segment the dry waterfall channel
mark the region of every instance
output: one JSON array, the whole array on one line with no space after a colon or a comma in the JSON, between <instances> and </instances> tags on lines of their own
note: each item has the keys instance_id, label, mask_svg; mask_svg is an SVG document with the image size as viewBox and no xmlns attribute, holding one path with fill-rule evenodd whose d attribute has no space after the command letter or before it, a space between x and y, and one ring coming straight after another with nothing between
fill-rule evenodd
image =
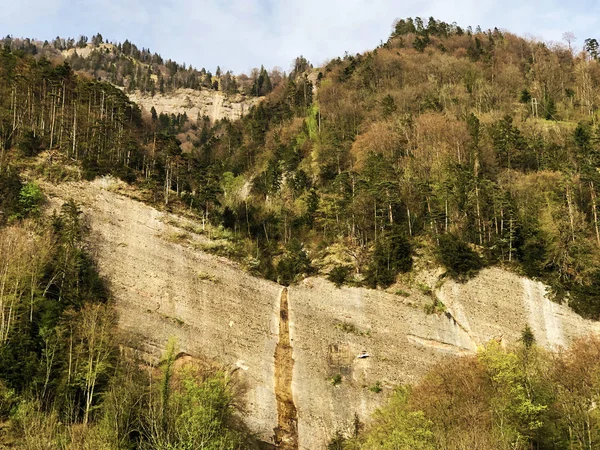
<instances>
[{"instance_id":1,"label":"dry waterfall channel","mask_svg":"<svg viewBox=\"0 0 600 450\"><path fill-rule=\"evenodd\" d=\"M275 352L275 391L277 403L278 425L275 431L275 441L279 449L290 450L298 450L297 412L292 393L292 381L294 361L292 355L292 349L290 341L289 324L288 289L283 287L280 297L279 332L279 340Z\"/></svg>"}]
</instances>

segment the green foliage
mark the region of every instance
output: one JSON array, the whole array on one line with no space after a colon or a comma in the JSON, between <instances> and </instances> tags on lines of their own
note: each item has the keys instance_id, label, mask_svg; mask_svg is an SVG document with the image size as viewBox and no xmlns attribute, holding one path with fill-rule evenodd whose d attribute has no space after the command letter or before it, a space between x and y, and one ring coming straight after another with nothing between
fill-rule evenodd
<instances>
[{"instance_id":1,"label":"green foliage","mask_svg":"<svg viewBox=\"0 0 600 450\"><path fill-rule=\"evenodd\" d=\"M581 152L586 152L591 151L590 145L591 143L592 137L590 128L588 124L580 122L573 133L573 137L576 145Z\"/></svg>"},{"instance_id":2,"label":"green foliage","mask_svg":"<svg viewBox=\"0 0 600 450\"><path fill-rule=\"evenodd\" d=\"M593 59L597 60L599 55L599 47L600 47L597 40L593 38L587 38L584 42L584 49Z\"/></svg>"},{"instance_id":3,"label":"green foliage","mask_svg":"<svg viewBox=\"0 0 600 450\"><path fill-rule=\"evenodd\" d=\"M369 387L369 391L373 392L374 393L378 393L382 392L383 389L380 381L377 381L375 384Z\"/></svg>"},{"instance_id":4,"label":"green foliage","mask_svg":"<svg viewBox=\"0 0 600 450\"><path fill-rule=\"evenodd\" d=\"M339 288L344 284L345 284L351 272L350 268L346 266L338 266L333 267L328 275L328 280L335 284Z\"/></svg>"},{"instance_id":5,"label":"green foliage","mask_svg":"<svg viewBox=\"0 0 600 450\"><path fill-rule=\"evenodd\" d=\"M536 342L536 340L532 330L528 323L525 328L523 330L521 334L521 341L526 348L528 349L532 347Z\"/></svg>"},{"instance_id":6,"label":"green foliage","mask_svg":"<svg viewBox=\"0 0 600 450\"><path fill-rule=\"evenodd\" d=\"M280 284L287 286L291 284L301 275L306 275L312 272L311 262L301 243L294 238L287 246L285 254L279 261L277 265L277 279Z\"/></svg>"},{"instance_id":7,"label":"green foliage","mask_svg":"<svg viewBox=\"0 0 600 450\"><path fill-rule=\"evenodd\" d=\"M496 30L466 29L434 19L410 18L397 21L390 39L372 52L335 58L318 72L316 91L309 79L310 63L300 56L288 78L260 67L249 78L188 68L125 41L108 52L99 47L105 40L99 34L91 39L92 53L85 59L73 53L67 64L53 65L62 50L87 45L89 40L56 39L44 47L23 39L4 38L0 60L0 226L11 217L32 217L0 229L1 243L13 245L0 256L10 259L10 299L16 305L10 315L10 335L0 345L0 377L6 405L25 399L17 421L27 447L85 447L71 436L70 423L89 422L87 440L105 448L152 448L159 436L166 448L196 447L195 435L232 425L218 422L229 397L223 382L194 374L186 385L172 367L157 393L133 370L122 372L108 333L103 333L102 344L88 349L90 321L109 331L112 322L107 293L82 242L85 231L78 206L71 201L45 226L37 216L43 199L34 184L23 185L15 167L33 164L31 158L46 148L49 157L37 159L37 173L53 181L110 174L138 186L143 199L200 215L205 234L228 239L205 249L242 260L250 272L289 284L323 266L333 244L355 261L352 268L334 267L328 277L340 286L352 270L363 274L368 287L387 287L412 266L412 248L427 256L435 251L449 275L464 281L487 263L508 264L548 283L580 313L600 318L598 203L600 144L596 105L588 87L600 85L597 41L590 38L584 43L589 59ZM522 335L523 349L505 354L496 348L469 361L459 380L434 371L412 405L408 392L397 403L397 411L378 422L370 448L433 448L432 432L437 448L590 448L597 439L597 356L592 345L582 347L559 367L541 357L527 328ZM155 94L180 88L218 88L225 92L267 96L240 119L216 121L151 111L147 124L136 106L114 84ZM530 115L531 85L540 99L538 117ZM78 368L69 373L68 345L71 341ZM427 312L442 313L445 307L433 297ZM206 406L216 391L219 418ZM232 444L226 433L212 435L226 446ZM99 365L89 366L89 356L102 357ZM360 333L344 323L341 330ZM93 76L76 76L81 69Z\"/></svg>"},{"instance_id":8,"label":"green foliage","mask_svg":"<svg viewBox=\"0 0 600 450\"><path fill-rule=\"evenodd\" d=\"M446 306L436 297L431 294L433 296L433 300L430 304L426 304L424 308L425 313L429 315L434 314L440 314L446 312Z\"/></svg>"},{"instance_id":9,"label":"green foliage","mask_svg":"<svg viewBox=\"0 0 600 450\"><path fill-rule=\"evenodd\" d=\"M523 167L527 162L524 157L526 154L525 150L526 146L520 131L513 123L513 119L510 115L506 115L495 123L491 133L495 150L500 164L507 169Z\"/></svg>"},{"instance_id":10,"label":"green foliage","mask_svg":"<svg viewBox=\"0 0 600 450\"><path fill-rule=\"evenodd\" d=\"M450 233L439 236L438 255L439 261L445 268L450 276L459 280L465 280L475 275L483 267L483 263L481 257L456 235Z\"/></svg>"},{"instance_id":11,"label":"green foliage","mask_svg":"<svg viewBox=\"0 0 600 450\"><path fill-rule=\"evenodd\" d=\"M491 341L474 356L452 359L436 366L412 388L399 387L384 408L376 412L371 425L356 437L344 440L344 448L358 449L405 448L450 449L478 448L485 450L547 448L566 450L574 448L595 448L593 443L598 439L600 419L592 405L600 390L599 378L600 370L600 341L592 336L573 343L572 347L554 355L539 348L533 343L521 343L506 350L497 342Z\"/></svg>"},{"instance_id":12,"label":"green foliage","mask_svg":"<svg viewBox=\"0 0 600 450\"><path fill-rule=\"evenodd\" d=\"M18 398L14 391L8 388L0 380L0 420L4 420L7 419L12 410L17 404Z\"/></svg>"},{"instance_id":13,"label":"green foliage","mask_svg":"<svg viewBox=\"0 0 600 450\"><path fill-rule=\"evenodd\" d=\"M389 40L372 52L335 58L321 69L313 91L308 60L299 57L289 78L261 67L245 78L222 72L218 81L209 71L186 68L125 42L110 55L95 49L89 58L71 57L68 64L54 66L41 56L32 57L30 44L9 38L0 69L0 150L14 146L22 151L2 153L4 160L38 152L38 143L49 150L47 161L38 160L38 172L55 180L113 174L140 188L142 198L200 215L209 235L222 227L228 230L227 243L211 246L212 250L240 260L253 273L288 284L312 271L286 247L296 239L318 267L326 267L327 247L339 243L354 260L353 270L371 287L391 285L399 272L410 270L409 250L394 254L393 235L404 235L409 246L423 246L423 254L431 254L438 237L452 231L468 245L476 245L489 264L510 262L528 275L551 283L557 292L568 292L580 312L594 315L600 308L592 287L600 249L596 241L600 153L597 127L591 122L595 107L575 71L588 71L592 87L600 81L588 62L536 44L528 54L518 50L529 42L498 30L467 29L432 18L399 19ZM152 113L146 122L122 91L108 84L79 77L74 71L82 69L133 89L169 91L177 87L210 88L217 81L223 91L266 94L265 99L235 121ZM530 112L531 86L541 86L538 117L556 118L555 111L568 120L542 125ZM3 221L19 212L14 200L14 174L5 205L0 205ZM47 50L51 54L72 44L59 37ZM51 100L60 91L66 102L53 113ZM431 74L429 66L444 67L443 73ZM16 104L17 130L12 130L14 110ZM515 110L515 95L524 103ZM50 96L41 91L45 80ZM532 64L546 69L531 71ZM497 82L499 73L508 74Z\"/></svg>"},{"instance_id":14,"label":"green foliage","mask_svg":"<svg viewBox=\"0 0 600 450\"><path fill-rule=\"evenodd\" d=\"M365 275L365 281L367 285L373 288L379 286L384 288L394 284L397 274L410 271L412 267L412 247L406 237L401 234L393 234L393 235L382 238L376 244L372 254L368 269Z\"/></svg>"},{"instance_id":15,"label":"green foliage","mask_svg":"<svg viewBox=\"0 0 600 450\"><path fill-rule=\"evenodd\" d=\"M337 386L341 384L342 382L342 375L338 373L331 378L331 382L333 386Z\"/></svg>"},{"instance_id":16,"label":"green foliage","mask_svg":"<svg viewBox=\"0 0 600 450\"><path fill-rule=\"evenodd\" d=\"M531 101L532 98L530 92L526 89L525 89L521 91L520 100L518 100L522 103L527 104Z\"/></svg>"},{"instance_id":17,"label":"green foliage","mask_svg":"<svg viewBox=\"0 0 600 450\"><path fill-rule=\"evenodd\" d=\"M139 448L146 449L180 450L195 449L224 449L253 448L252 444L242 431L238 431L239 426L234 417L234 406L235 396L234 387L230 379L225 373L218 371L203 372L195 364L187 365L176 371L174 364L176 357L176 344L172 339L168 345L162 368L162 380L156 393L160 401L151 400L149 406L149 414L143 418L144 440Z\"/></svg>"},{"instance_id":18,"label":"green foliage","mask_svg":"<svg viewBox=\"0 0 600 450\"><path fill-rule=\"evenodd\" d=\"M34 131L28 130L23 133L22 137L17 141L17 147L23 156L27 157L36 156L40 153L42 145L41 139Z\"/></svg>"},{"instance_id":19,"label":"green foliage","mask_svg":"<svg viewBox=\"0 0 600 450\"><path fill-rule=\"evenodd\" d=\"M184 375L182 388L175 398L180 413L176 420L175 425L179 438L179 448L202 448L208 441L211 448L230 449L238 449L242 443L242 439L239 434L228 428L233 418L233 394L231 385L225 374L217 373L199 382L191 374Z\"/></svg>"},{"instance_id":20,"label":"green foliage","mask_svg":"<svg viewBox=\"0 0 600 450\"><path fill-rule=\"evenodd\" d=\"M360 441L360 448L365 450L378 449L414 450L432 450L436 448L431 422L424 415L422 411L411 411L408 402L410 390L404 387L398 387L395 391L386 407L378 411L374 417L374 423L368 431L365 438Z\"/></svg>"},{"instance_id":21,"label":"green foliage","mask_svg":"<svg viewBox=\"0 0 600 450\"><path fill-rule=\"evenodd\" d=\"M171 379L173 375L173 365L176 358L177 344L174 339L170 339L167 345L166 354L163 362L163 377L160 388L161 400L160 408L161 414L162 429L166 432L168 425L170 404L169 403L171 396Z\"/></svg>"},{"instance_id":22,"label":"green foliage","mask_svg":"<svg viewBox=\"0 0 600 450\"><path fill-rule=\"evenodd\" d=\"M397 107L394 99L391 95L387 94L383 99L381 103L382 109L382 113L384 118L388 118L397 111Z\"/></svg>"},{"instance_id":23,"label":"green foliage","mask_svg":"<svg viewBox=\"0 0 600 450\"><path fill-rule=\"evenodd\" d=\"M34 183L28 183L20 190L19 197L20 215L24 217L37 216L40 214L40 209L44 201L44 196L42 191L38 185Z\"/></svg>"},{"instance_id":24,"label":"green foliage","mask_svg":"<svg viewBox=\"0 0 600 450\"><path fill-rule=\"evenodd\" d=\"M579 313L595 320L600 320L600 271L595 271L590 278L590 282L585 284L573 283L568 285L569 292L571 297L570 306L574 308Z\"/></svg>"},{"instance_id":25,"label":"green foliage","mask_svg":"<svg viewBox=\"0 0 600 450\"><path fill-rule=\"evenodd\" d=\"M16 216L19 212L19 196L23 186L17 171L9 166L3 169L0 169L0 225L7 221L11 217Z\"/></svg>"},{"instance_id":26,"label":"green foliage","mask_svg":"<svg viewBox=\"0 0 600 450\"><path fill-rule=\"evenodd\" d=\"M106 290L83 246L83 234L76 205L72 202L65 205L60 214L53 218L53 228L41 223L38 233L27 233L18 226L12 229L0 230L0 242L21 242L20 246L14 248L8 262L12 272L12 283L29 286L12 299L9 318L1 321L7 332L0 343L0 382L20 396L34 395L43 408L53 406L59 414L65 414L73 420L87 420L91 411L98 403L106 383L114 348L107 334L111 326L112 317L106 305ZM24 200L35 199L25 204L30 215L35 212L39 191L36 185L27 185ZM23 257L29 261L25 269L17 263ZM69 359L78 369L67 370ZM92 342L97 343L92 350L87 344ZM75 343L70 347L66 344L69 340Z\"/></svg>"},{"instance_id":27,"label":"green foliage","mask_svg":"<svg viewBox=\"0 0 600 450\"><path fill-rule=\"evenodd\" d=\"M150 380L146 370L135 361L127 358L121 358L115 369L106 389L103 401L97 414L98 418L95 427L104 442L105 448L118 449L128 449L135 448L136 442L140 441L140 433L145 429L147 425L143 414L148 410L149 388L148 384Z\"/></svg>"},{"instance_id":28,"label":"green foliage","mask_svg":"<svg viewBox=\"0 0 600 450\"><path fill-rule=\"evenodd\" d=\"M10 418L18 448L47 450L106 449L131 449L253 448L252 442L234 418L235 390L228 377L219 371L178 373L175 368L176 350L174 342L169 345L161 381L151 380L141 363L118 351L115 339L115 314L107 299L106 290L83 246L86 229L82 226L81 211L71 200L47 223L39 223L41 237L20 223L8 228L0 228L0 247L10 249L8 264L11 276L3 281L27 287L20 296L12 296L11 305L2 311L2 338L0 342L0 419ZM15 287L8 283L7 288L12 291ZM7 305L3 296L0 305ZM27 261L26 267L18 261Z\"/></svg>"},{"instance_id":29,"label":"green foliage","mask_svg":"<svg viewBox=\"0 0 600 450\"><path fill-rule=\"evenodd\" d=\"M335 327L336 328L346 333L349 333L357 335L364 335L354 324L349 322L344 321L336 324Z\"/></svg>"},{"instance_id":30,"label":"green foliage","mask_svg":"<svg viewBox=\"0 0 600 450\"><path fill-rule=\"evenodd\" d=\"M343 433L339 430L337 430L333 437L331 439L327 446L327 450L344 450L345 446L346 439Z\"/></svg>"},{"instance_id":31,"label":"green foliage","mask_svg":"<svg viewBox=\"0 0 600 450\"><path fill-rule=\"evenodd\" d=\"M557 120L557 110L555 101L552 97L548 97L546 100L544 107L544 118L547 120Z\"/></svg>"},{"instance_id":32,"label":"green foliage","mask_svg":"<svg viewBox=\"0 0 600 450\"><path fill-rule=\"evenodd\" d=\"M519 356L514 353L504 352L498 344L492 342L480 355L480 359L487 370L494 394L490 402L493 413L500 423L503 440L510 444L515 445L530 437L543 426L543 414L549 406L540 403L531 394L526 374L519 360Z\"/></svg>"},{"instance_id":33,"label":"green foliage","mask_svg":"<svg viewBox=\"0 0 600 450\"><path fill-rule=\"evenodd\" d=\"M257 75L252 86L251 91L251 95L258 96L263 96L267 94L272 91L272 86L269 75L265 68L262 65Z\"/></svg>"}]
</instances>

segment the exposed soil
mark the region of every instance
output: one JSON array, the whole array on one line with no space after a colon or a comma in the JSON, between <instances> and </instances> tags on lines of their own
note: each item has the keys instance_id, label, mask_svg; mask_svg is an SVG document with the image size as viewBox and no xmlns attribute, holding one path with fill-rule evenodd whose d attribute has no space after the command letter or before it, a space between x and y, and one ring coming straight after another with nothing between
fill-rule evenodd
<instances>
[{"instance_id":1,"label":"exposed soil","mask_svg":"<svg viewBox=\"0 0 600 450\"><path fill-rule=\"evenodd\" d=\"M277 404L278 420L278 426L275 430L275 442L279 449L292 450L298 450L298 445L297 412L292 393L292 381L294 361L292 355L292 348L290 343L289 326L288 292L287 288L283 288L280 299L280 311L279 340L275 352L275 391Z\"/></svg>"}]
</instances>

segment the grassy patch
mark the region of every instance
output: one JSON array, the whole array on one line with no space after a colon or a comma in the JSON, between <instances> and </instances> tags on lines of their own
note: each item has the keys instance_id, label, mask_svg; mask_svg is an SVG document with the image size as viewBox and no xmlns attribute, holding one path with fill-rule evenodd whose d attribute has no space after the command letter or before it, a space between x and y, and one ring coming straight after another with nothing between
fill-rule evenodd
<instances>
[{"instance_id":1,"label":"grassy patch","mask_svg":"<svg viewBox=\"0 0 600 450\"><path fill-rule=\"evenodd\" d=\"M411 294L405 291L399 289L394 292L394 295L400 296L406 298L408 298L410 295Z\"/></svg>"},{"instance_id":2,"label":"grassy patch","mask_svg":"<svg viewBox=\"0 0 600 450\"><path fill-rule=\"evenodd\" d=\"M169 233L164 233L160 236L165 240L172 243L181 244L188 241L191 237L188 232L167 232Z\"/></svg>"},{"instance_id":3,"label":"grassy patch","mask_svg":"<svg viewBox=\"0 0 600 450\"><path fill-rule=\"evenodd\" d=\"M339 322L335 324L335 328L336 328L346 333L354 334L358 336L370 336L371 333L370 330L364 331L362 331L359 329L353 324L349 322L343 321L344 322Z\"/></svg>"},{"instance_id":4,"label":"grassy patch","mask_svg":"<svg viewBox=\"0 0 600 450\"><path fill-rule=\"evenodd\" d=\"M422 294L429 296L431 296L433 293L432 289L427 285L422 283L418 283L417 287Z\"/></svg>"},{"instance_id":5,"label":"grassy patch","mask_svg":"<svg viewBox=\"0 0 600 450\"><path fill-rule=\"evenodd\" d=\"M374 393L378 393L382 392L383 389L380 381L377 381L375 384L369 387L369 391L373 392Z\"/></svg>"},{"instance_id":6,"label":"grassy patch","mask_svg":"<svg viewBox=\"0 0 600 450\"><path fill-rule=\"evenodd\" d=\"M81 178L78 167L60 164L53 164L41 163L34 167L34 173L39 177L56 184L64 182L75 181L79 181Z\"/></svg>"},{"instance_id":7,"label":"grassy patch","mask_svg":"<svg viewBox=\"0 0 600 450\"><path fill-rule=\"evenodd\" d=\"M432 303L430 304L425 305L424 309L426 314L440 314L445 312L446 308L444 304L436 298L434 298Z\"/></svg>"},{"instance_id":8,"label":"grassy patch","mask_svg":"<svg viewBox=\"0 0 600 450\"><path fill-rule=\"evenodd\" d=\"M219 279L217 278L213 275L203 272L199 272L198 275L198 279L204 281L209 281L215 283L219 283Z\"/></svg>"}]
</instances>

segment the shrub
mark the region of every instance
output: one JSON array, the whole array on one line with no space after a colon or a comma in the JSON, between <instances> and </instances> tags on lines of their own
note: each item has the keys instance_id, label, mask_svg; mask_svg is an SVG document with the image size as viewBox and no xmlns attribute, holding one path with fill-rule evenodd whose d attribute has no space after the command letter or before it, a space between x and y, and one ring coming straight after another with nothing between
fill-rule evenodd
<instances>
[{"instance_id":1,"label":"shrub","mask_svg":"<svg viewBox=\"0 0 600 450\"><path fill-rule=\"evenodd\" d=\"M535 337L531 328L528 323L521 333L521 341L525 346L527 348L531 348L535 343Z\"/></svg>"},{"instance_id":2,"label":"shrub","mask_svg":"<svg viewBox=\"0 0 600 450\"><path fill-rule=\"evenodd\" d=\"M9 414L14 406L16 406L17 402L17 398L14 391L10 389L0 380L0 419L6 418Z\"/></svg>"},{"instance_id":3,"label":"shrub","mask_svg":"<svg viewBox=\"0 0 600 450\"><path fill-rule=\"evenodd\" d=\"M369 390L374 393L378 393L382 392L383 389L380 381L377 381L373 386L369 387Z\"/></svg>"},{"instance_id":4,"label":"shrub","mask_svg":"<svg viewBox=\"0 0 600 450\"><path fill-rule=\"evenodd\" d=\"M477 274L479 270L483 267L483 262L479 255L474 251L464 242L460 238L453 234L446 234L439 237L438 255L440 263L446 268L448 274L454 278L463 281Z\"/></svg>"},{"instance_id":5,"label":"shrub","mask_svg":"<svg viewBox=\"0 0 600 450\"><path fill-rule=\"evenodd\" d=\"M339 373L332 377L331 382L333 386L337 386L341 384L342 382L342 377Z\"/></svg>"},{"instance_id":6,"label":"shrub","mask_svg":"<svg viewBox=\"0 0 600 450\"><path fill-rule=\"evenodd\" d=\"M18 212L19 206L19 194L23 186L18 175L17 171L9 167L0 171L0 224Z\"/></svg>"},{"instance_id":7,"label":"shrub","mask_svg":"<svg viewBox=\"0 0 600 450\"><path fill-rule=\"evenodd\" d=\"M300 242L294 239L288 244L284 257L277 263L277 279L280 284L287 286L294 282L299 276L309 274L312 270L310 261Z\"/></svg>"},{"instance_id":8,"label":"shrub","mask_svg":"<svg viewBox=\"0 0 600 450\"><path fill-rule=\"evenodd\" d=\"M347 440L344 435L340 430L337 430L334 436L330 441L327 446L327 450L343 450L345 447L346 449L345 444Z\"/></svg>"},{"instance_id":9,"label":"shrub","mask_svg":"<svg viewBox=\"0 0 600 450\"><path fill-rule=\"evenodd\" d=\"M19 196L20 216L25 217L39 215L41 205L43 204L44 198L42 191L38 185L34 183L27 183L20 191Z\"/></svg>"},{"instance_id":10,"label":"shrub","mask_svg":"<svg viewBox=\"0 0 600 450\"><path fill-rule=\"evenodd\" d=\"M358 335L362 335L362 334L354 324L347 322L340 322L335 325L335 329L336 328L346 333L349 333Z\"/></svg>"},{"instance_id":11,"label":"shrub","mask_svg":"<svg viewBox=\"0 0 600 450\"><path fill-rule=\"evenodd\" d=\"M25 132L21 138L17 141L17 147L21 154L26 157L37 156L41 150L41 141L40 137L36 135L33 131L30 130Z\"/></svg>"},{"instance_id":12,"label":"shrub","mask_svg":"<svg viewBox=\"0 0 600 450\"><path fill-rule=\"evenodd\" d=\"M347 280L350 273L350 268L345 266L335 266L328 275L328 280L336 285L337 288L340 288Z\"/></svg>"},{"instance_id":13,"label":"shrub","mask_svg":"<svg viewBox=\"0 0 600 450\"><path fill-rule=\"evenodd\" d=\"M422 411L414 411L409 405L410 392L408 388L398 387L390 399L389 403L375 414L374 420L368 432L362 441L360 448L369 449L377 449L386 448L402 450L432 450L437 448L433 431L433 424Z\"/></svg>"},{"instance_id":14,"label":"shrub","mask_svg":"<svg viewBox=\"0 0 600 450\"><path fill-rule=\"evenodd\" d=\"M230 377L222 371L210 370L206 371L197 366L192 365L176 368L176 343L170 340L163 366L162 380L157 386L157 390L146 412L145 423L142 427L147 441L142 444L141 449L213 449L231 450L243 448L253 448L246 431L236 418L236 388Z\"/></svg>"},{"instance_id":15,"label":"shrub","mask_svg":"<svg viewBox=\"0 0 600 450\"><path fill-rule=\"evenodd\" d=\"M380 239L377 243L373 252L370 263L365 275L365 281L368 286L372 288L380 287L385 288L393 284L398 273L411 271L412 267L412 248L407 238L402 234L395 234L388 237Z\"/></svg>"},{"instance_id":16,"label":"shrub","mask_svg":"<svg viewBox=\"0 0 600 450\"><path fill-rule=\"evenodd\" d=\"M446 308L444 304L434 297L433 302L430 304L425 305L424 309L425 313L429 315L434 314L438 314L446 312Z\"/></svg>"}]
</instances>

